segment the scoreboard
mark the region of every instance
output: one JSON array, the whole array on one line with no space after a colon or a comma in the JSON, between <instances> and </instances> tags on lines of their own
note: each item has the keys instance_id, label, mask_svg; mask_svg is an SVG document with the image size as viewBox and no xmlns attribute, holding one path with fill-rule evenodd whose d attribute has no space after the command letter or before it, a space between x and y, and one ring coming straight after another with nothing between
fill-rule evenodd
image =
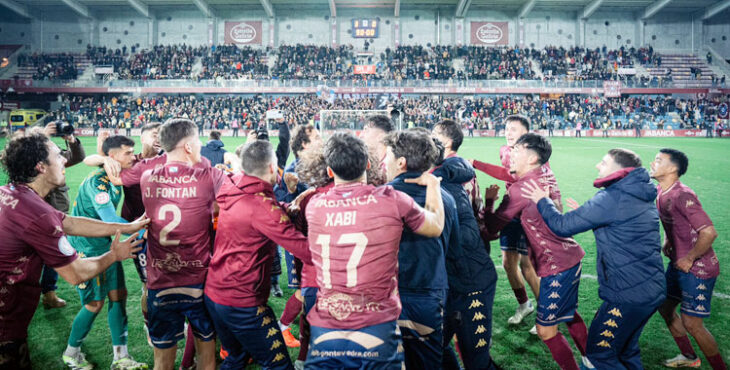
<instances>
[{"instance_id":1,"label":"scoreboard","mask_svg":"<svg viewBox=\"0 0 730 370\"><path fill-rule=\"evenodd\" d=\"M378 30L379 22L377 19L357 18L352 20L352 25L351 29L353 38L378 38L379 33Z\"/></svg>"}]
</instances>

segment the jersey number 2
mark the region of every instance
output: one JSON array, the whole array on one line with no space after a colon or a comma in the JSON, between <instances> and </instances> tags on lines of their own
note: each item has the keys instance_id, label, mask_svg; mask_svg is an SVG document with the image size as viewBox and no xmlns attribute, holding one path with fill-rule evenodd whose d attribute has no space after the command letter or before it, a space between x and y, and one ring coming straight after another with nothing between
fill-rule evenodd
<instances>
[{"instance_id":1,"label":"jersey number 2","mask_svg":"<svg viewBox=\"0 0 730 370\"><path fill-rule=\"evenodd\" d=\"M168 213L172 213L172 220L165 226L164 226L160 232L160 236L159 241L162 246L175 246L180 244L180 240L170 240L167 238L169 233L179 225L181 221L181 213L180 209L176 206L171 204L166 204L159 209L158 216L159 220L165 220Z\"/></svg>"},{"instance_id":2,"label":"jersey number 2","mask_svg":"<svg viewBox=\"0 0 730 370\"><path fill-rule=\"evenodd\" d=\"M347 233L341 235L337 242L338 246L354 244L354 248L347 263L346 268L347 280L346 287L351 288L357 286L357 268L367 246L368 240L364 233ZM331 235L327 234L320 234L315 242L321 246L323 281L325 288L332 289L331 281L330 266L330 249Z\"/></svg>"}]
</instances>

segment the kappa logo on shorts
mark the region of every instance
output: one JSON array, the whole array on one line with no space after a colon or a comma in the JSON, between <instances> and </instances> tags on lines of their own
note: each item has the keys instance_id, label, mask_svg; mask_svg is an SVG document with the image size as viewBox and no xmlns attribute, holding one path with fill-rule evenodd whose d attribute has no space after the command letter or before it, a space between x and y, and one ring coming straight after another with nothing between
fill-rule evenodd
<instances>
[{"instance_id":1,"label":"kappa logo on shorts","mask_svg":"<svg viewBox=\"0 0 730 370\"><path fill-rule=\"evenodd\" d=\"M622 317L622 315L619 309L618 308L614 308L607 312L610 314L616 317Z\"/></svg>"},{"instance_id":2,"label":"kappa logo on shorts","mask_svg":"<svg viewBox=\"0 0 730 370\"><path fill-rule=\"evenodd\" d=\"M278 329L274 327L270 328L269 329L266 337L267 339L269 338L276 335L278 333Z\"/></svg>"},{"instance_id":3,"label":"kappa logo on shorts","mask_svg":"<svg viewBox=\"0 0 730 370\"><path fill-rule=\"evenodd\" d=\"M484 306L485 305L478 300L476 299L473 299L469 307L467 308L472 309Z\"/></svg>"},{"instance_id":4,"label":"kappa logo on shorts","mask_svg":"<svg viewBox=\"0 0 730 370\"><path fill-rule=\"evenodd\" d=\"M475 332L475 336L477 334L481 334L485 332L486 332L486 328L482 325L479 325L476 330Z\"/></svg>"},{"instance_id":5,"label":"kappa logo on shorts","mask_svg":"<svg viewBox=\"0 0 730 370\"><path fill-rule=\"evenodd\" d=\"M557 280L553 280L550 284L549 286L555 288L561 287L562 286Z\"/></svg>"},{"instance_id":6,"label":"kappa logo on shorts","mask_svg":"<svg viewBox=\"0 0 730 370\"><path fill-rule=\"evenodd\" d=\"M608 348L611 348L611 345L605 340L603 340L598 343L597 342L597 346Z\"/></svg>"},{"instance_id":7,"label":"kappa logo on shorts","mask_svg":"<svg viewBox=\"0 0 730 370\"><path fill-rule=\"evenodd\" d=\"M266 316L262 319L262 322L261 327L268 325L272 322L272 319L270 317Z\"/></svg>"},{"instance_id":8,"label":"kappa logo on shorts","mask_svg":"<svg viewBox=\"0 0 730 370\"><path fill-rule=\"evenodd\" d=\"M609 327L616 328L618 328L618 326L616 322L612 319L606 320L603 324Z\"/></svg>"},{"instance_id":9,"label":"kappa logo on shorts","mask_svg":"<svg viewBox=\"0 0 730 370\"><path fill-rule=\"evenodd\" d=\"M486 316L480 312L476 312L472 320L472 321L476 321L483 320L487 317Z\"/></svg>"},{"instance_id":10,"label":"kappa logo on shorts","mask_svg":"<svg viewBox=\"0 0 730 370\"><path fill-rule=\"evenodd\" d=\"M270 348L272 351L280 347L281 347L282 343L281 341L277 339L272 344Z\"/></svg>"},{"instance_id":11,"label":"kappa logo on shorts","mask_svg":"<svg viewBox=\"0 0 730 370\"><path fill-rule=\"evenodd\" d=\"M706 308L702 305L698 305L696 308L697 311L706 311Z\"/></svg>"},{"instance_id":12,"label":"kappa logo on shorts","mask_svg":"<svg viewBox=\"0 0 730 370\"><path fill-rule=\"evenodd\" d=\"M558 308L558 307L555 303L551 303L547 308L550 310L554 310Z\"/></svg>"},{"instance_id":13,"label":"kappa logo on shorts","mask_svg":"<svg viewBox=\"0 0 730 370\"><path fill-rule=\"evenodd\" d=\"M701 284L698 285L696 289L701 290L705 290L707 289L705 285L701 283Z\"/></svg>"},{"instance_id":14,"label":"kappa logo on shorts","mask_svg":"<svg viewBox=\"0 0 730 370\"><path fill-rule=\"evenodd\" d=\"M604 331L600 333L600 335L609 338L615 338L614 334L610 331L608 330L604 330Z\"/></svg>"},{"instance_id":15,"label":"kappa logo on shorts","mask_svg":"<svg viewBox=\"0 0 730 370\"><path fill-rule=\"evenodd\" d=\"M487 346L487 343L485 339L481 338L477 343L475 347L475 348L479 348Z\"/></svg>"},{"instance_id":16,"label":"kappa logo on shorts","mask_svg":"<svg viewBox=\"0 0 730 370\"><path fill-rule=\"evenodd\" d=\"M703 294L699 294L696 298L696 300L703 301L707 300L706 299L704 295Z\"/></svg>"},{"instance_id":17,"label":"kappa logo on shorts","mask_svg":"<svg viewBox=\"0 0 730 370\"><path fill-rule=\"evenodd\" d=\"M551 314L545 319L548 321L550 321L556 319L556 315L555 314Z\"/></svg>"},{"instance_id":18,"label":"kappa logo on shorts","mask_svg":"<svg viewBox=\"0 0 730 370\"><path fill-rule=\"evenodd\" d=\"M552 292L548 297L548 298L555 299L559 299L560 297L560 295L556 292Z\"/></svg>"}]
</instances>

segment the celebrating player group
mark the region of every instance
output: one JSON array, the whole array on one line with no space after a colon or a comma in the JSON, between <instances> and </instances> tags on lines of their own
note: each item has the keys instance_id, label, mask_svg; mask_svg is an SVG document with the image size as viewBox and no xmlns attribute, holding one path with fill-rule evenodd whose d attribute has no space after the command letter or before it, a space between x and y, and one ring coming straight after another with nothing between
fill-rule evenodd
<instances>
[{"instance_id":1,"label":"celebrating player group","mask_svg":"<svg viewBox=\"0 0 730 370\"><path fill-rule=\"evenodd\" d=\"M488 369L511 368L510 363L494 363L489 349L512 344L492 341L493 319L519 324L535 311L535 325L530 331L539 337L560 369L642 369L639 341L643 328L654 313L662 315L680 353L662 364L671 367L699 367L702 361L688 338L692 336L712 369L727 369L714 338L702 321L708 317L720 263L711 246L718 235L695 193L680 181L690 162L679 149L660 149L647 171L636 153L616 147L597 159L596 195L581 205L569 198L564 211L557 179L550 167L552 148L549 139L530 131L530 119L517 115L505 119L506 144L500 150L499 164L490 164L490 158L464 159L457 154L464 138L463 127L453 120L438 121L431 132L420 127L397 132L388 116L371 116L359 135L337 131L324 140L313 126L281 127L278 149L258 129L231 156L203 156L197 126L185 117L143 126L140 153L135 155L135 141L123 135L101 135L96 153L83 158L90 168L68 215L47 203L48 195L65 186L65 154L41 132L21 133L8 140L1 161L10 181L0 192L0 369L31 369L26 332L39 300L43 265L53 269L78 290L82 306L72 323L66 349L58 355L69 369L92 369L81 348L106 300L114 369L146 369L150 365L134 360L127 350L127 320L143 320L154 355L154 369L174 370L178 341L186 340L182 368L215 369L220 355L220 369L242 369L253 363L267 369ZM582 315L593 318L588 328L577 308L585 248L572 237L590 229L595 235L600 308ZM513 316L502 318L492 311L498 277L490 253L490 242L498 239L504 268L518 305ZM279 318L268 304L279 247L284 248L290 288L296 289ZM127 317L127 292L121 261L133 257L142 284L142 317ZM475 168L506 184L500 200L497 184L480 191ZM299 340L293 337L288 326L301 315ZM299 356L293 362L286 347L300 345ZM566 325L573 347L558 328ZM286 166L290 149L295 161ZM116 210L123 195L121 218ZM662 253L671 261L665 268Z\"/></svg>"}]
</instances>

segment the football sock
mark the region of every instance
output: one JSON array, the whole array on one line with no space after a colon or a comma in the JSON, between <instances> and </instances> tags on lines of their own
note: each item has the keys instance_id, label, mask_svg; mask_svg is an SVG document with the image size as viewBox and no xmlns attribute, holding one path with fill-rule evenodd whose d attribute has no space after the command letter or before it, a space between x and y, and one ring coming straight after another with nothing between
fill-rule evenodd
<instances>
[{"instance_id":1,"label":"football sock","mask_svg":"<svg viewBox=\"0 0 730 370\"><path fill-rule=\"evenodd\" d=\"M711 366L713 370L727 370L727 367L720 353L716 354L717 355L707 357L707 359Z\"/></svg>"},{"instance_id":2,"label":"football sock","mask_svg":"<svg viewBox=\"0 0 730 370\"><path fill-rule=\"evenodd\" d=\"M67 347L63 355L66 356L74 358L76 358L80 352L80 347L73 347L69 345L67 345Z\"/></svg>"},{"instance_id":3,"label":"football sock","mask_svg":"<svg viewBox=\"0 0 730 370\"><path fill-rule=\"evenodd\" d=\"M681 354L690 359L695 359L697 356L687 335L679 337L673 337L673 338L681 352Z\"/></svg>"},{"instance_id":4,"label":"football sock","mask_svg":"<svg viewBox=\"0 0 730 370\"><path fill-rule=\"evenodd\" d=\"M88 334L98 313L95 313L88 310L83 305L76 316L72 324L71 332L68 341L68 346L73 347L80 347L83 341Z\"/></svg>"},{"instance_id":5,"label":"football sock","mask_svg":"<svg viewBox=\"0 0 730 370\"><path fill-rule=\"evenodd\" d=\"M299 324L300 328L299 333L300 346L299 353L297 357L297 360L305 361L307 357L308 348L309 340L309 326L305 318L303 313L300 317Z\"/></svg>"},{"instance_id":6,"label":"football sock","mask_svg":"<svg viewBox=\"0 0 730 370\"><path fill-rule=\"evenodd\" d=\"M127 345L127 332L128 328L126 310L124 302L120 302L110 301L108 308L108 322L111 333L111 338L113 346ZM116 350L115 355L116 357Z\"/></svg>"},{"instance_id":7,"label":"football sock","mask_svg":"<svg viewBox=\"0 0 730 370\"><path fill-rule=\"evenodd\" d=\"M116 361L129 356L127 345L126 344L124 345L113 345L114 359L114 361Z\"/></svg>"},{"instance_id":8,"label":"football sock","mask_svg":"<svg viewBox=\"0 0 730 370\"><path fill-rule=\"evenodd\" d=\"M566 370L580 370L573 356L572 350L564 336L559 331L555 337L543 341L548 347L554 359L561 369Z\"/></svg>"},{"instance_id":9,"label":"football sock","mask_svg":"<svg viewBox=\"0 0 730 370\"><path fill-rule=\"evenodd\" d=\"M575 311L574 318L572 321L567 323L569 333L582 356L586 356L587 337L588 335L586 326L581 316Z\"/></svg>"},{"instance_id":10,"label":"football sock","mask_svg":"<svg viewBox=\"0 0 730 370\"><path fill-rule=\"evenodd\" d=\"M521 288L517 289L513 289L514 293L515 296L519 304L522 305L528 302L528 298L525 287L524 286Z\"/></svg>"},{"instance_id":11,"label":"football sock","mask_svg":"<svg viewBox=\"0 0 730 370\"><path fill-rule=\"evenodd\" d=\"M286 331L289 327L289 325L286 325L284 324L280 321L278 321L278 325L279 327L282 332Z\"/></svg>"},{"instance_id":12,"label":"football sock","mask_svg":"<svg viewBox=\"0 0 730 370\"><path fill-rule=\"evenodd\" d=\"M193 333L192 326L188 323L187 330L187 336L184 349L183 357L181 362L181 366L185 368L193 366L195 354L195 338Z\"/></svg>"},{"instance_id":13,"label":"football sock","mask_svg":"<svg viewBox=\"0 0 730 370\"><path fill-rule=\"evenodd\" d=\"M284 325L287 327L292 324L301 311L302 309L302 302L297 299L295 295L292 295L289 299L286 304L283 312L280 319L280 326Z\"/></svg>"}]
</instances>

